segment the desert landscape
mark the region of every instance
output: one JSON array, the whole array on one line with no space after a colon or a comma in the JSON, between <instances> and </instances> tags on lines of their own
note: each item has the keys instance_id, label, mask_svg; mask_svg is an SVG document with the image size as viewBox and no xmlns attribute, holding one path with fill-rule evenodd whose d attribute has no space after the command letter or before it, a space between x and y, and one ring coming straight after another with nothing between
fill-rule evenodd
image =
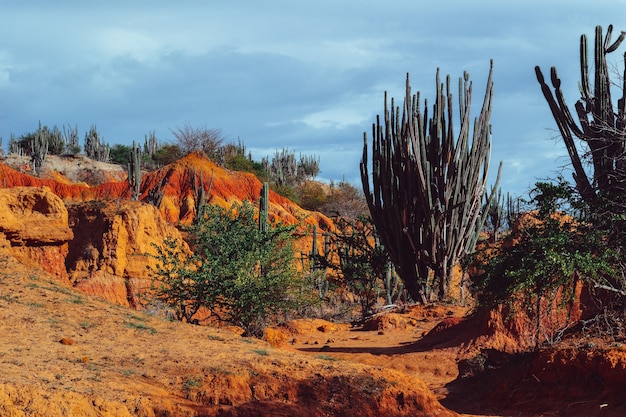
<instances>
[{"instance_id":1,"label":"desert landscape","mask_svg":"<svg viewBox=\"0 0 626 417\"><path fill-rule=\"evenodd\" d=\"M626 346L613 340L585 338L579 333L537 351L524 344L524 317L509 322L501 310L477 311L470 302L426 305L397 305L356 324L311 318L289 319L266 330L263 339L242 336L242 330L231 326L195 325L170 320L163 311L142 305L141 291L146 284L151 244L179 231L175 226L192 214L194 204L189 183L190 171L213 173L212 202L220 204L257 198L261 184L253 175L224 170L198 154L193 154L144 176L141 196L147 197L153 187L161 187L164 196L160 207L130 199L125 169L79 157L50 157L40 177L31 176L23 160L7 158L0 168L3 187L0 191L0 410L2 416L468 416L620 416L625 414ZM270 193L270 216L284 220L304 218L324 231L331 221L320 213L308 213L284 197Z\"/></svg>"}]
</instances>

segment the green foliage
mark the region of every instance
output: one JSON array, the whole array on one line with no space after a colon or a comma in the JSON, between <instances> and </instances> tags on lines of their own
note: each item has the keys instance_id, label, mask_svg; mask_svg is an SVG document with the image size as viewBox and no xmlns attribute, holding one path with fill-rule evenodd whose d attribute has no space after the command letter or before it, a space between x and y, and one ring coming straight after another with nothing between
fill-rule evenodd
<instances>
[{"instance_id":1,"label":"green foliage","mask_svg":"<svg viewBox=\"0 0 626 417\"><path fill-rule=\"evenodd\" d=\"M581 280L589 282L592 286L605 284L607 278L615 274L616 252L606 247L603 233L580 219L572 216L578 212L579 203L576 194L570 185L561 180L558 184L537 182L530 202L533 206L534 210L528 212L523 224L518 225L509 238L515 244L505 244L487 248L488 253L483 253L478 256L488 261L481 267L485 272L473 278L474 288L482 305L492 306L519 301L528 309L529 316L535 318L538 330L542 313L540 306L542 300L555 300L560 293L564 304L573 299L576 284ZM537 333L536 340L540 339Z\"/></svg>"},{"instance_id":2,"label":"green foliage","mask_svg":"<svg viewBox=\"0 0 626 417\"><path fill-rule=\"evenodd\" d=\"M301 203L299 194L295 187L288 185L279 185L275 183L270 183L270 189L276 193L288 199L297 204Z\"/></svg>"},{"instance_id":3,"label":"green foliage","mask_svg":"<svg viewBox=\"0 0 626 417\"><path fill-rule=\"evenodd\" d=\"M132 147L120 144L116 144L111 147L109 154L110 162L113 163L125 166L128 162L129 155Z\"/></svg>"},{"instance_id":4,"label":"green foliage","mask_svg":"<svg viewBox=\"0 0 626 417\"><path fill-rule=\"evenodd\" d=\"M297 193L299 194L300 202L300 206L305 209L314 211L318 211L326 201L327 197L324 187L321 183L313 181L305 181L297 187Z\"/></svg>"},{"instance_id":5,"label":"green foliage","mask_svg":"<svg viewBox=\"0 0 626 417\"><path fill-rule=\"evenodd\" d=\"M219 320L242 327L249 335L261 335L263 327L280 313L297 308L299 301L297 294L301 286L295 266L292 244L294 226L272 225L265 233L259 229L253 204L244 201L244 205L233 205L230 210L214 205L203 205L197 220L188 230L193 253L189 255L184 254L179 243L168 240L158 253L159 267L152 271L156 299L173 308L177 317L193 323L193 317L200 307L205 307Z\"/></svg>"},{"instance_id":6,"label":"green foliage","mask_svg":"<svg viewBox=\"0 0 626 417\"><path fill-rule=\"evenodd\" d=\"M155 153L152 155L152 159L156 164L160 166L164 166L169 164L179 159L184 155L181 149L178 145L163 145L157 149Z\"/></svg>"}]
</instances>

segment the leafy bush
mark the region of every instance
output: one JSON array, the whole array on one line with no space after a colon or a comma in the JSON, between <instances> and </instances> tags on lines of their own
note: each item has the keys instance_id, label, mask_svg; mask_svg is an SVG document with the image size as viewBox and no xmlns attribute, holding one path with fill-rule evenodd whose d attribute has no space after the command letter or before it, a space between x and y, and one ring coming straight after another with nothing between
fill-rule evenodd
<instances>
[{"instance_id":1,"label":"leafy bush","mask_svg":"<svg viewBox=\"0 0 626 417\"><path fill-rule=\"evenodd\" d=\"M256 219L254 207L247 201L242 205L233 205L230 210L214 205L203 205L195 223L188 228L193 254L185 254L179 243L168 239L158 253L159 266L151 272L154 282L154 298L173 308L178 319L193 322L194 315L203 307L209 310L213 316L222 321L242 327L248 335L262 336L262 328L278 314L298 307L299 299L297 295L301 285L295 266L292 244L294 227L277 224L269 228L267 232L261 231Z\"/></svg>"},{"instance_id":2,"label":"leafy bush","mask_svg":"<svg viewBox=\"0 0 626 417\"><path fill-rule=\"evenodd\" d=\"M534 209L519 217L521 222L514 229L508 239L508 243L487 247L478 256L488 260L481 267L484 272L473 278L474 289L481 304L492 307L501 304L510 304L515 301L520 301L536 324L538 333L542 315L542 301L560 301L563 306L572 301L577 283L581 281L589 282L593 286L604 285L615 272L616 252L604 245L605 237L601 232L578 216L580 206L573 188L561 180L558 184L537 183L530 202ZM535 334L535 340L539 340L539 334Z\"/></svg>"},{"instance_id":3,"label":"leafy bush","mask_svg":"<svg viewBox=\"0 0 626 417\"><path fill-rule=\"evenodd\" d=\"M109 157L111 163L120 164L118 165L126 166L128 162L129 156L132 147L128 146L119 144L115 144L110 148Z\"/></svg>"}]
</instances>

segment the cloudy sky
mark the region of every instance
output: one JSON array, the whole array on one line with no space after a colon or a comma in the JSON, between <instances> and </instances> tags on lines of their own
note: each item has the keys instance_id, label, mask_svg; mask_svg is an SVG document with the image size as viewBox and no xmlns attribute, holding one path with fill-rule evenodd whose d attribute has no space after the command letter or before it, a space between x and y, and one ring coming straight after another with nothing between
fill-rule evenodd
<instances>
[{"instance_id":1,"label":"cloudy sky","mask_svg":"<svg viewBox=\"0 0 626 417\"><path fill-rule=\"evenodd\" d=\"M256 160L286 146L297 154L315 154L321 158L321 179L347 180L359 185L358 169L364 131L369 132L377 114L382 112L384 91L397 98L403 97L406 72L410 73L412 87L432 102L437 68L455 80L467 69L474 83L473 109L480 109L491 58L494 62L494 88L492 172L501 159L504 165L501 187L516 196L525 193L537 180L554 177L567 162L564 145L555 139L556 127L534 76L534 66L557 67L571 103L577 99L579 39L582 32L593 38L594 26L615 24L615 31L626 30L626 1L531 0L519 1L485 0L464 1L372 0L159 1L152 0L92 2L76 1L0 1L0 133L6 147L11 132L17 136L35 130L39 121L49 126L77 125L81 138L93 123L108 144L129 144L153 130L162 142L173 140L172 129L185 125L220 129L229 142L241 139ZM613 56L616 65L622 65L623 48Z\"/></svg>"}]
</instances>

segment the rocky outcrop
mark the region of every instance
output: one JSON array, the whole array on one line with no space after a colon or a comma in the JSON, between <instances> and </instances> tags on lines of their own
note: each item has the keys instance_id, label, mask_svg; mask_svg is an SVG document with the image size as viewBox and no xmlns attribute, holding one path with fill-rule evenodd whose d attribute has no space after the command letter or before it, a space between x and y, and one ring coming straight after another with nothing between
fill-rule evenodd
<instances>
[{"instance_id":1,"label":"rocky outcrop","mask_svg":"<svg viewBox=\"0 0 626 417\"><path fill-rule=\"evenodd\" d=\"M157 261L152 255L156 254L155 245L160 246L167 237L183 241L180 233L175 227L167 223L154 206L140 202L115 200L68 204L70 225L76 237L69 243L69 252L66 262L70 283L84 292L99 295L113 303L136 308L140 304L139 293L149 286L149 267L156 267Z\"/></svg>"},{"instance_id":2,"label":"rocky outcrop","mask_svg":"<svg viewBox=\"0 0 626 417\"><path fill-rule=\"evenodd\" d=\"M160 245L168 235L180 239L180 234L174 225L187 224L194 218L198 191L201 187L211 203L227 207L247 201L257 202L263 185L253 174L231 171L216 165L202 153L192 153L163 168L143 175L139 202L130 200L131 194L127 181L118 181L122 168L112 164L95 165L82 157L57 157L48 162L48 167L38 178L27 174L27 166L5 158L5 164L0 163L0 179L6 198L0 224L6 238L14 256L28 265L39 266L85 292L99 295L112 302L125 306L138 307L140 302L138 294L148 283L148 266L154 266L156 261L146 254L155 252L153 244ZM311 228L314 224L320 231L333 229L333 222L322 214L305 210L289 200L271 191L269 195L269 221L301 225L298 234L302 237L295 242L296 251L309 254L311 246ZM94 178L103 180L111 177L115 179L95 186ZM30 190L48 190L38 197L33 197ZM318 233L318 246L323 246L323 233ZM88 179L92 182L73 183L71 179L77 180ZM95 174L100 169L108 174Z\"/></svg>"},{"instance_id":3,"label":"rocky outcrop","mask_svg":"<svg viewBox=\"0 0 626 417\"><path fill-rule=\"evenodd\" d=\"M68 243L73 239L74 235L68 224L68 213L63 201L46 187L18 187L9 189L0 189L0 231L2 239L13 257L28 265L41 268L66 282L68 277L65 267L65 258L68 252Z\"/></svg>"}]
</instances>

